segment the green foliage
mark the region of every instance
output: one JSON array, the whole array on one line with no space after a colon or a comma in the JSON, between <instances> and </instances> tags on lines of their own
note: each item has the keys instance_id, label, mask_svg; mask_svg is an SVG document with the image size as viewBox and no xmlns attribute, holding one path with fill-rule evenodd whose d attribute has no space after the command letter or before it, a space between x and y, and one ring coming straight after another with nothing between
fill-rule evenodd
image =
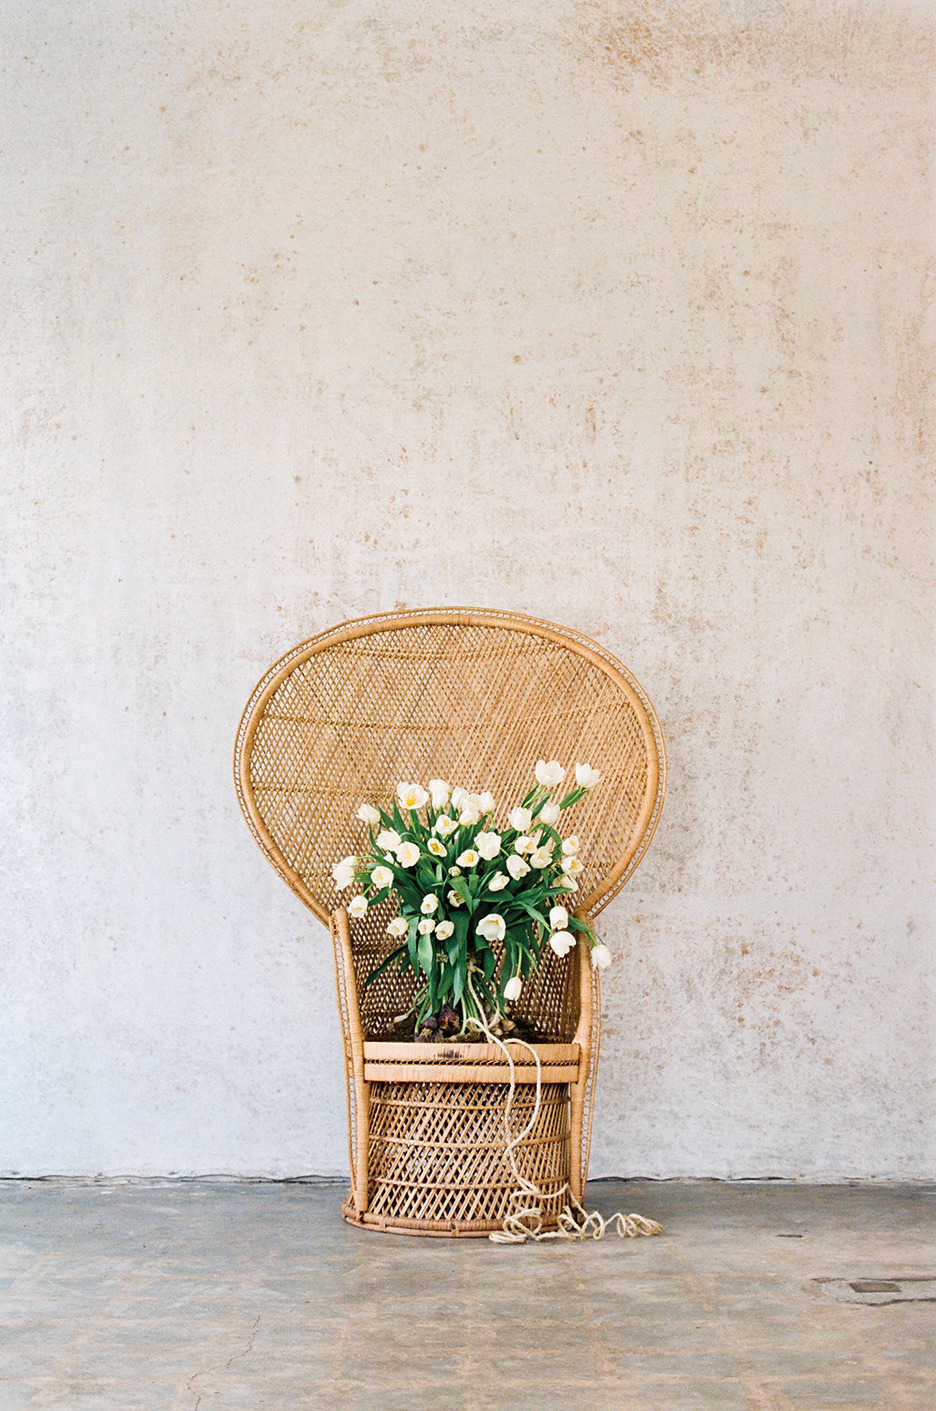
<instances>
[{"instance_id":1,"label":"green foliage","mask_svg":"<svg viewBox=\"0 0 936 1411\"><path fill-rule=\"evenodd\" d=\"M378 809L381 824L368 826L368 842L355 862L354 879L370 907L395 894L399 916L406 924L405 936L365 981L369 986L395 962L417 973L417 1020L449 1003L467 1019L476 1015L475 997L489 1020L503 1011L508 983L515 977L525 982L538 964L552 924L594 936L588 920L555 912L574 897L577 846L564 857L562 839L555 826L539 818L555 789L537 783L520 805L532 815L526 834L510 826L495 829L491 796L470 796L463 790L442 801L442 788L437 788L438 807L427 797L422 806L403 807L396 797L387 809ZM560 810L573 806L587 790L577 786L557 803ZM389 869L393 883L376 883L372 875L378 867ZM400 841L383 836L395 832Z\"/></svg>"}]
</instances>

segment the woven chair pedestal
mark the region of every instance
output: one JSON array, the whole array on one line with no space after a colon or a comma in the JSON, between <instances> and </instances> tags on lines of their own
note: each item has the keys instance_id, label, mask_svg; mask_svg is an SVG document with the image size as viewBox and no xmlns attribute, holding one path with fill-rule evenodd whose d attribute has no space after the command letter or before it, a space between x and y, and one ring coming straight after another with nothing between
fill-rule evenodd
<instances>
[{"instance_id":1,"label":"woven chair pedestal","mask_svg":"<svg viewBox=\"0 0 936 1411\"><path fill-rule=\"evenodd\" d=\"M494 1044L438 1045L364 1042L364 1075L369 1087L369 1131L366 1209L359 1209L353 1188L341 1211L348 1222L393 1233L480 1238L503 1227L504 1217L531 1203L539 1206L543 1229L555 1229L558 1215L567 1199L570 1176L570 1083L578 1074L581 1053L578 1044L535 1044L541 1067L540 1106L531 1132L512 1150L516 1171L547 1197L542 1203L523 1198L506 1152L510 1071L502 1053ZM527 1048L512 1044L515 1086L508 1121L511 1138L529 1126L536 1107L536 1067Z\"/></svg>"}]
</instances>

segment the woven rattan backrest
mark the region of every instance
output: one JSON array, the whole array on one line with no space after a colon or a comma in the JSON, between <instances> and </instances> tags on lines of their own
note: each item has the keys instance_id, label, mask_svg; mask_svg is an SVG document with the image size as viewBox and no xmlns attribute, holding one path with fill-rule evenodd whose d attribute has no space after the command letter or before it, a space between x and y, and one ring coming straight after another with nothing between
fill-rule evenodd
<instances>
[{"instance_id":1,"label":"woven rattan backrest","mask_svg":"<svg viewBox=\"0 0 936 1411\"><path fill-rule=\"evenodd\" d=\"M283 879L323 922L349 895L337 893L331 875L333 862L360 849L366 831L354 816L361 802L387 805L398 781L442 777L475 793L489 788L498 803L495 826L529 789L538 758L587 762L602 772L602 783L575 806L573 827L584 841L578 907L594 916L622 886L649 844L663 798L664 760L660 728L648 699L624 667L595 643L543 621L482 610L439 609L416 613L395 613L349 623L303 643L269 670L249 701L238 733L235 768L239 797L253 835ZM355 929L365 950L377 954L385 947L377 914Z\"/></svg>"}]
</instances>

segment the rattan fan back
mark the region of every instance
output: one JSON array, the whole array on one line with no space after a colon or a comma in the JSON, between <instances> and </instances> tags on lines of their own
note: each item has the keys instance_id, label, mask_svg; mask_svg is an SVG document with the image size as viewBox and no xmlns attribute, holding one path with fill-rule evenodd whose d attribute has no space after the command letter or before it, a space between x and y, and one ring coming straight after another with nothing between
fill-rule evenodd
<instances>
[{"instance_id":1,"label":"rattan fan back","mask_svg":"<svg viewBox=\"0 0 936 1411\"><path fill-rule=\"evenodd\" d=\"M398 781L444 777L472 791L490 788L499 804L499 821L530 787L535 760L587 761L602 772L602 784L575 807L574 828L586 843L578 906L594 916L623 885L649 844L663 795L663 748L658 722L646 696L624 667L596 644L543 621L480 610L441 609L409 614L397 613L351 622L303 643L272 667L253 693L238 730L236 770L239 798L256 840L288 884L324 923L342 900L331 878L332 863L360 848L363 829L354 814L361 802L388 803Z\"/></svg>"}]
</instances>

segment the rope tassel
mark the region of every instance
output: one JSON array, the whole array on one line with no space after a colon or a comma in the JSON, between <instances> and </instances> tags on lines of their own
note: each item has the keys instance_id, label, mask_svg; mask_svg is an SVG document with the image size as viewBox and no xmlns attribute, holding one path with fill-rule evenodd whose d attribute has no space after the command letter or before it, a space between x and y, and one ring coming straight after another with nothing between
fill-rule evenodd
<instances>
[{"instance_id":1,"label":"rope tassel","mask_svg":"<svg viewBox=\"0 0 936 1411\"><path fill-rule=\"evenodd\" d=\"M603 1239L608 1232L615 1229L621 1238L662 1235L661 1225L636 1213L625 1215L620 1211L605 1219L598 1211L586 1212L565 1184L555 1195L560 1196L568 1191L569 1199L558 1216L559 1229L552 1231L542 1230L541 1205L531 1206L505 1216L503 1232L490 1233L489 1238L492 1242L504 1244L519 1244L529 1241ZM532 1217L538 1222L532 1229L523 1222Z\"/></svg>"}]
</instances>

